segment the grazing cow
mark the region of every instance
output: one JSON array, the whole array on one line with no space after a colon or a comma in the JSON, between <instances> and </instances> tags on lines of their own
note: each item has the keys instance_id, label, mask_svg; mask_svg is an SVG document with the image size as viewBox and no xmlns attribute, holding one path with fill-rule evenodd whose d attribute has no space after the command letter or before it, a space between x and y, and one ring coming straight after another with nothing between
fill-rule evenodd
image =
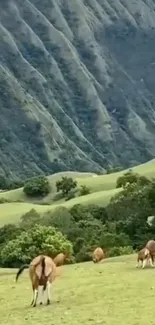
<instances>
[{"instance_id":1,"label":"grazing cow","mask_svg":"<svg viewBox=\"0 0 155 325\"><path fill-rule=\"evenodd\" d=\"M146 247L142 249L138 252L137 260L137 264L136 267L138 267L141 261L141 266L143 269L148 261L152 266L152 259L149 251ZM144 262L145 261L147 262Z\"/></svg>"},{"instance_id":2,"label":"grazing cow","mask_svg":"<svg viewBox=\"0 0 155 325\"><path fill-rule=\"evenodd\" d=\"M154 266L153 262L154 264L155 250L155 241L153 240L149 240L146 245L145 248L147 248L149 250L151 258L152 264L151 262L151 266ZM144 260L144 267L146 263Z\"/></svg>"},{"instance_id":3,"label":"grazing cow","mask_svg":"<svg viewBox=\"0 0 155 325\"><path fill-rule=\"evenodd\" d=\"M92 258L94 263L98 263L100 261L104 258L104 253L102 248L99 247L95 249L93 253Z\"/></svg>"},{"instance_id":4,"label":"grazing cow","mask_svg":"<svg viewBox=\"0 0 155 325\"><path fill-rule=\"evenodd\" d=\"M18 271L16 276L16 280L17 282L18 278L25 268L29 268L29 276L32 283L33 295L33 299L31 305L31 306L35 307L37 302L39 286L43 286L43 290L42 292L43 294L46 290L47 287L47 305L50 304L50 290L51 284L54 280L56 277L56 266L52 259L49 257L44 255L40 255L36 257L35 257L30 264L31 265L23 265Z\"/></svg>"},{"instance_id":5,"label":"grazing cow","mask_svg":"<svg viewBox=\"0 0 155 325\"><path fill-rule=\"evenodd\" d=\"M59 253L53 260L56 266L59 267L57 266L62 266L64 264L66 257L66 255L62 253Z\"/></svg>"}]
</instances>

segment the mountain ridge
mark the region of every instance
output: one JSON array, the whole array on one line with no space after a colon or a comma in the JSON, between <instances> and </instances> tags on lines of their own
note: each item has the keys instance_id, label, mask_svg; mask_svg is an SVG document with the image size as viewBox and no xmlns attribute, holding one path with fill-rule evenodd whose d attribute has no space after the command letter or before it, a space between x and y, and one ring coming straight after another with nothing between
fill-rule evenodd
<instances>
[{"instance_id":1,"label":"mountain ridge","mask_svg":"<svg viewBox=\"0 0 155 325\"><path fill-rule=\"evenodd\" d=\"M153 42L155 38L155 2L150 0L137 0L129 2L125 0L110 1L102 0L82 0L71 2L67 0L33 0L29 1L13 0L1 1L0 8L0 103L2 118L0 122L0 172L6 174L10 177L29 177L41 172L49 173L66 170L93 171L103 171L110 166L120 165L126 167L141 163L153 158L155 154L154 142L155 138L155 98L153 84L155 56L153 50Z\"/></svg>"}]
</instances>

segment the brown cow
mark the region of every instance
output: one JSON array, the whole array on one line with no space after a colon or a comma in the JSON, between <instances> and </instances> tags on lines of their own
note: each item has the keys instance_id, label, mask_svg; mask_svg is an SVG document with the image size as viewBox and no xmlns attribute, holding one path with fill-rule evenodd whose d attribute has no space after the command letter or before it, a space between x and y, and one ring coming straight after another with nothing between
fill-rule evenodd
<instances>
[{"instance_id":1,"label":"brown cow","mask_svg":"<svg viewBox=\"0 0 155 325\"><path fill-rule=\"evenodd\" d=\"M153 262L154 264L155 250L155 241L153 240L149 240L146 245L145 247L149 250L151 258L152 263L151 264L152 268L154 266ZM144 260L144 267L146 263Z\"/></svg>"},{"instance_id":2,"label":"brown cow","mask_svg":"<svg viewBox=\"0 0 155 325\"><path fill-rule=\"evenodd\" d=\"M92 255L92 258L94 263L98 263L100 261L104 258L104 253L102 248L99 247L95 249Z\"/></svg>"},{"instance_id":3,"label":"brown cow","mask_svg":"<svg viewBox=\"0 0 155 325\"><path fill-rule=\"evenodd\" d=\"M138 267L141 261L141 266L143 269L148 261L152 266L152 259L149 251L146 247L142 249L138 252L137 260L137 264L136 267Z\"/></svg>"},{"instance_id":4,"label":"brown cow","mask_svg":"<svg viewBox=\"0 0 155 325\"><path fill-rule=\"evenodd\" d=\"M148 260L148 251L150 256L149 261L151 266L153 267L154 265L155 249L155 241L153 240L149 240L146 245L144 249L145 250L144 253L144 257L142 267L143 269L146 265Z\"/></svg>"},{"instance_id":5,"label":"brown cow","mask_svg":"<svg viewBox=\"0 0 155 325\"><path fill-rule=\"evenodd\" d=\"M66 257L66 255L62 253L59 253L53 260L56 266L59 267L57 266L62 266L64 264Z\"/></svg>"},{"instance_id":6,"label":"brown cow","mask_svg":"<svg viewBox=\"0 0 155 325\"><path fill-rule=\"evenodd\" d=\"M145 247L148 249L149 249L150 253L154 258L155 254L155 241L153 240L149 240L146 245Z\"/></svg>"},{"instance_id":7,"label":"brown cow","mask_svg":"<svg viewBox=\"0 0 155 325\"><path fill-rule=\"evenodd\" d=\"M54 280L56 277L56 266L52 259L49 257L44 255L40 255L36 257L35 257L30 264L31 265L23 265L18 271L16 276L16 280L17 282L18 278L23 271L24 269L29 267L29 276L32 283L33 295L33 299L31 305L31 306L35 307L36 305L37 300L38 296L38 292L39 286L43 286L43 291L44 293L47 287L47 304L50 304L50 290L51 284Z\"/></svg>"}]
</instances>

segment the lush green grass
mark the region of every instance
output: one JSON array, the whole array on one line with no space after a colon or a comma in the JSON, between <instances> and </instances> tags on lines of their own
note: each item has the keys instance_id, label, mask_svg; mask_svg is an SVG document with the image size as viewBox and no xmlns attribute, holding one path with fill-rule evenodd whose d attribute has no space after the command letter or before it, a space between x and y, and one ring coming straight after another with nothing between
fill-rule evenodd
<instances>
[{"instance_id":1,"label":"lush green grass","mask_svg":"<svg viewBox=\"0 0 155 325\"><path fill-rule=\"evenodd\" d=\"M155 310L154 306L155 296L155 270L150 268L144 270L135 268L135 256L133 256L110 259L105 260L103 264L97 264L95 266L92 262L63 267L60 275L53 284L52 291L52 304L49 306L38 306L34 309L30 305L32 297L32 293L31 284L28 277L27 271L22 275L17 284L15 284L15 271L9 270L0 270L1 303L0 306L1 324L10 325L25 325L29 324L34 325L77 325L81 324L88 325L95 325L99 324L112 325L122 325L126 324L133 325L139 324L144 325L149 325L154 324Z\"/></svg>"}]
</instances>

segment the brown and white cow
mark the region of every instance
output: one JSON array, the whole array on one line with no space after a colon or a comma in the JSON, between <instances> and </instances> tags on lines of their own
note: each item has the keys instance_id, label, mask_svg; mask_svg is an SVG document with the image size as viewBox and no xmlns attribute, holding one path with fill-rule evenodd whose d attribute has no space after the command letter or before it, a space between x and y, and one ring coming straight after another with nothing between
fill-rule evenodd
<instances>
[{"instance_id":1,"label":"brown and white cow","mask_svg":"<svg viewBox=\"0 0 155 325\"><path fill-rule=\"evenodd\" d=\"M143 269L148 261L152 266L152 261L151 256L149 250L145 247L139 251L137 257L137 263L136 267L137 267L140 265Z\"/></svg>"},{"instance_id":2,"label":"brown and white cow","mask_svg":"<svg viewBox=\"0 0 155 325\"><path fill-rule=\"evenodd\" d=\"M149 240L146 245L145 248L147 248L149 250L152 262L152 266L154 266L155 251L155 241L153 240Z\"/></svg>"},{"instance_id":3,"label":"brown and white cow","mask_svg":"<svg viewBox=\"0 0 155 325\"><path fill-rule=\"evenodd\" d=\"M56 277L56 266L52 259L49 257L44 255L40 255L36 257L35 257L30 264L31 265L23 265L18 271L16 275L16 280L17 282L18 278L24 270L25 268L29 268L29 276L32 284L33 294L33 299L31 304L34 308L36 305L38 296L38 292L39 286L43 286L43 294L45 291L47 287L47 304L50 304L50 290L51 284L54 280Z\"/></svg>"},{"instance_id":4,"label":"brown and white cow","mask_svg":"<svg viewBox=\"0 0 155 325\"><path fill-rule=\"evenodd\" d=\"M57 254L53 260L56 266L59 267L57 266L62 266L67 258L65 254L63 253L59 253L58 256Z\"/></svg>"},{"instance_id":5,"label":"brown and white cow","mask_svg":"<svg viewBox=\"0 0 155 325\"><path fill-rule=\"evenodd\" d=\"M151 266L153 267L154 265L155 249L155 241L153 240L149 240L143 250L144 250L143 253L144 254L142 264L142 268L144 269L149 259L149 261Z\"/></svg>"},{"instance_id":6,"label":"brown and white cow","mask_svg":"<svg viewBox=\"0 0 155 325\"><path fill-rule=\"evenodd\" d=\"M92 255L92 259L94 263L98 263L100 261L104 259L104 252L102 248L99 247L95 249Z\"/></svg>"}]
</instances>

